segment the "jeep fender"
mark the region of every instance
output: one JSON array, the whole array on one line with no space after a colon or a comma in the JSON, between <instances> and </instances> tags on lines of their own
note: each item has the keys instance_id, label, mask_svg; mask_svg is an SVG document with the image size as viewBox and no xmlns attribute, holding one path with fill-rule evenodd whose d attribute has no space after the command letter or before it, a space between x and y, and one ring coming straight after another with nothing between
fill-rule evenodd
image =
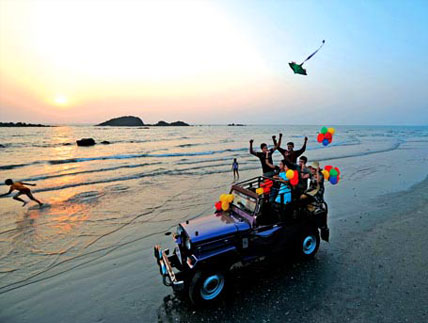
<instances>
[{"instance_id":1,"label":"jeep fender","mask_svg":"<svg viewBox=\"0 0 428 323\"><path fill-rule=\"evenodd\" d=\"M210 269L214 267L221 268L228 270L234 263L239 262L240 258L237 248L234 246L229 246L229 247L222 249L211 251L213 252L205 253L197 258L197 262L196 266L198 269L202 269L206 268Z\"/></svg>"}]
</instances>

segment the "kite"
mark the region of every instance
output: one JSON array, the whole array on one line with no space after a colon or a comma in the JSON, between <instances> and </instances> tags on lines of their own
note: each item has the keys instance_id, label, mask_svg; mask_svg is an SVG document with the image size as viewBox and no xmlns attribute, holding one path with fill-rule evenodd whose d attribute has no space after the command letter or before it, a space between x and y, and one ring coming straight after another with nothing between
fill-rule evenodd
<instances>
[{"instance_id":1,"label":"kite","mask_svg":"<svg viewBox=\"0 0 428 323\"><path fill-rule=\"evenodd\" d=\"M295 74L307 75L306 71L303 67L303 64L311 58L322 48L325 43L325 40L323 40L321 46L314 52L310 55L300 64L298 64L294 62L289 63L290 68L292 69Z\"/></svg>"}]
</instances>

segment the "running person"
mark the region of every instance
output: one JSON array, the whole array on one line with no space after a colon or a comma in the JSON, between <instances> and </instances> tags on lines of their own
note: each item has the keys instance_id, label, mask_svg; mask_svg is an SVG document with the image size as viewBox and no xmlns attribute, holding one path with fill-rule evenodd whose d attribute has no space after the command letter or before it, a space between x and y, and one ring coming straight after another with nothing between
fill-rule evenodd
<instances>
[{"instance_id":1,"label":"running person","mask_svg":"<svg viewBox=\"0 0 428 323\"><path fill-rule=\"evenodd\" d=\"M15 182L14 183L12 179L6 179L5 184L10 186L9 192L4 194L1 194L0 197L6 196L13 192L15 189L19 192L12 198L18 201L20 201L24 204L21 206L25 206L28 202L20 198L19 196L23 194L27 195L30 199L36 202L41 206L44 204L38 200L33 196L31 190L27 187L23 185L36 186L36 184L33 184L21 182Z\"/></svg>"},{"instance_id":2,"label":"running person","mask_svg":"<svg viewBox=\"0 0 428 323\"><path fill-rule=\"evenodd\" d=\"M238 180L239 180L239 165L236 158L235 157L232 165L232 167L234 178L234 182L236 179L236 175Z\"/></svg>"}]
</instances>

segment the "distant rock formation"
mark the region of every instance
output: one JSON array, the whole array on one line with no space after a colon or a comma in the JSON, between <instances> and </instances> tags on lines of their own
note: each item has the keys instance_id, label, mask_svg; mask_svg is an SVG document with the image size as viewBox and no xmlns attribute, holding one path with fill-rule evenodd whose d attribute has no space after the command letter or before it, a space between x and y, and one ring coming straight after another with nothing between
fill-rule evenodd
<instances>
[{"instance_id":1,"label":"distant rock formation","mask_svg":"<svg viewBox=\"0 0 428 323\"><path fill-rule=\"evenodd\" d=\"M144 126L144 124L142 120L138 117L130 116L126 116L122 117L114 118L99 124L96 126Z\"/></svg>"},{"instance_id":2,"label":"distant rock formation","mask_svg":"<svg viewBox=\"0 0 428 323\"><path fill-rule=\"evenodd\" d=\"M94 139L92 138L83 138L80 140L76 140L77 145L80 146L92 146L96 144Z\"/></svg>"},{"instance_id":3,"label":"distant rock formation","mask_svg":"<svg viewBox=\"0 0 428 323\"><path fill-rule=\"evenodd\" d=\"M19 122L15 123L11 122L0 122L0 127L52 127L48 125L36 124L30 124Z\"/></svg>"},{"instance_id":4,"label":"distant rock formation","mask_svg":"<svg viewBox=\"0 0 428 323\"><path fill-rule=\"evenodd\" d=\"M160 121L153 126L169 126L170 124L164 121Z\"/></svg>"},{"instance_id":5,"label":"distant rock formation","mask_svg":"<svg viewBox=\"0 0 428 323\"><path fill-rule=\"evenodd\" d=\"M228 124L228 126L246 126L244 124L240 124L230 123L232 124Z\"/></svg>"},{"instance_id":6,"label":"distant rock formation","mask_svg":"<svg viewBox=\"0 0 428 323\"><path fill-rule=\"evenodd\" d=\"M177 121L170 123L164 121L160 121L156 124L152 126L188 126L190 125L182 121Z\"/></svg>"},{"instance_id":7,"label":"distant rock formation","mask_svg":"<svg viewBox=\"0 0 428 323\"><path fill-rule=\"evenodd\" d=\"M101 144L110 144L110 142L105 140L106 141L102 141Z\"/></svg>"}]
</instances>

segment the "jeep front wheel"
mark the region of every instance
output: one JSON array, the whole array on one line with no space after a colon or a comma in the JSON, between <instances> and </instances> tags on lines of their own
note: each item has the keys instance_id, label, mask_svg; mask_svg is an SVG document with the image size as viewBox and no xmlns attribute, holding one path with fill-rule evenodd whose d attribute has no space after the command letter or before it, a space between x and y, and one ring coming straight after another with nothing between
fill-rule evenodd
<instances>
[{"instance_id":1,"label":"jeep front wheel","mask_svg":"<svg viewBox=\"0 0 428 323\"><path fill-rule=\"evenodd\" d=\"M319 248L320 243L320 239L318 230L314 230L316 231L309 232L303 235L302 234L298 248L298 252L301 258L308 259L312 258L317 252Z\"/></svg>"},{"instance_id":2,"label":"jeep front wheel","mask_svg":"<svg viewBox=\"0 0 428 323\"><path fill-rule=\"evenodd\" d=\"M189 290L189 297L193 304L205 304L212 303L219 299L224 293L226 283L225 274L221 271L215 271L203 272L199 271L201 272L196 272L192 279Z\"/></svg>"}]
</instances>

